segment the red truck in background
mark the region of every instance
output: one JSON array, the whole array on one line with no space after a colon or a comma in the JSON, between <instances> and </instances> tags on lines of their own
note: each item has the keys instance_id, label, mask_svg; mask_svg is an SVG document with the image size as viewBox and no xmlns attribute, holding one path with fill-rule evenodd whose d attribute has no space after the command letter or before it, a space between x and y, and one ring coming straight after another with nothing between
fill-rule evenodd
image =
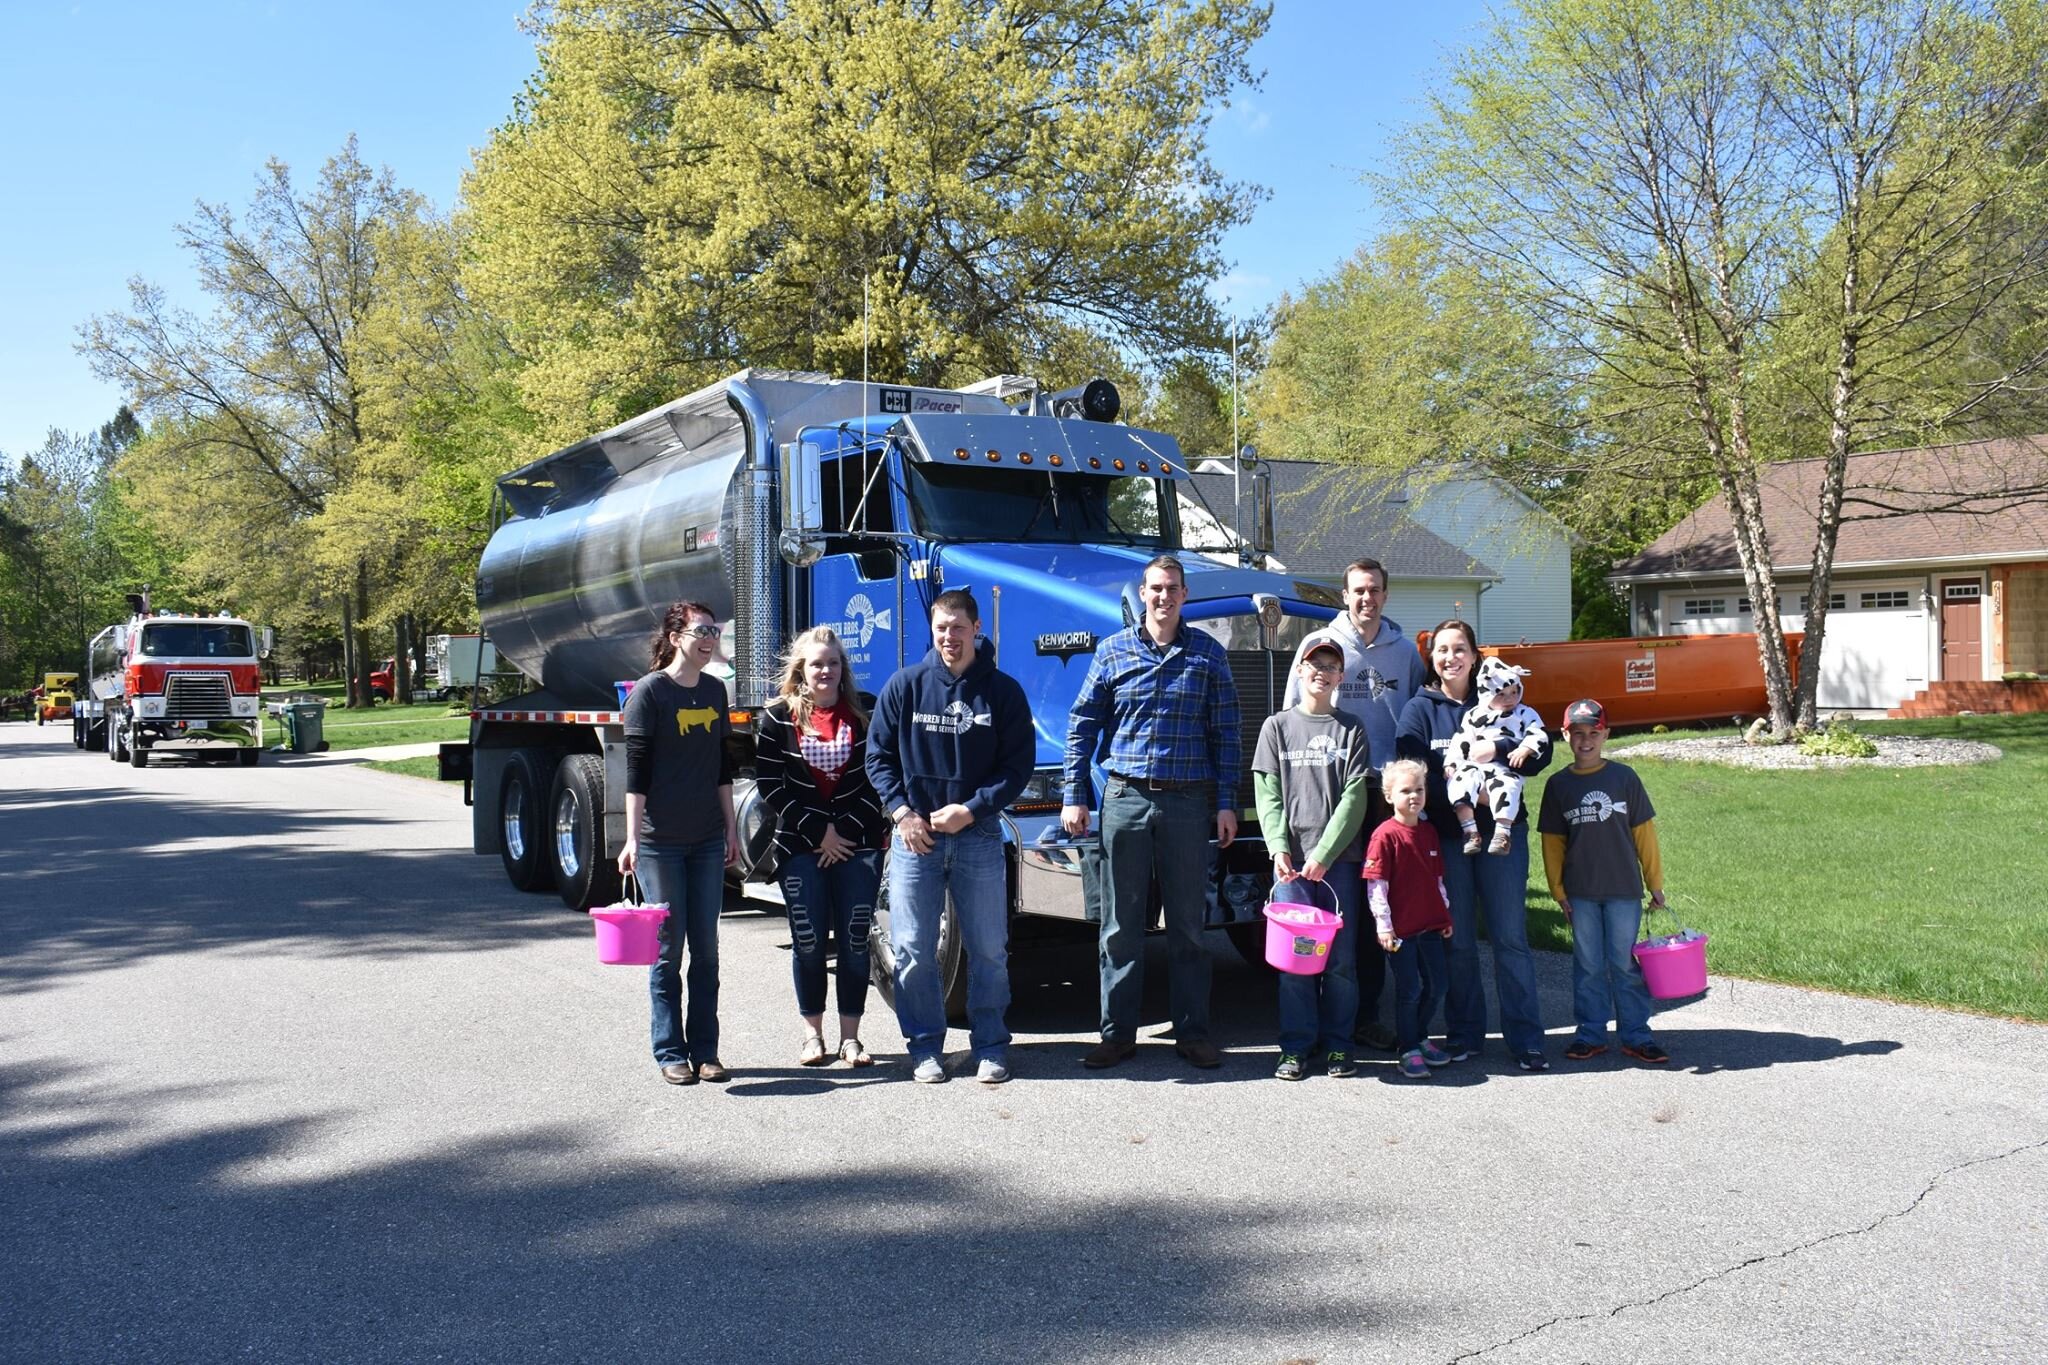
<instances>
[{"instance_id":1,"label":"red truck in background","mask_svg":"<svg viewBox=\"0 0 2048 1365\"><path fill-rule=\"evenodd\" d=\"M146 593L128 597L135 615L98 633L88 644L85 688L73 710L74 743L81 749L104 750L113 760L144 768L151 752L233 753L244 767L257 764L262 743L260 659L270 651L273 633L223 613L217 616L152 612Z\"/></svg>"},{"instance_id":2,"label":"red truck in background","mask_svg":"<svg viewBox=\"0 0 2048 1365\"><path fill-rule=\"evenodd\" d=\"M452 689L475 686L479 673L488 674L497 669L496 650L477 634L445 635L428 637L425 671L414 680L416 695L432 700L444 698ZM372 698L377 701L390 701L395 695L396 658L387 656L371 673Z\"/></svg>"}]
</instances>

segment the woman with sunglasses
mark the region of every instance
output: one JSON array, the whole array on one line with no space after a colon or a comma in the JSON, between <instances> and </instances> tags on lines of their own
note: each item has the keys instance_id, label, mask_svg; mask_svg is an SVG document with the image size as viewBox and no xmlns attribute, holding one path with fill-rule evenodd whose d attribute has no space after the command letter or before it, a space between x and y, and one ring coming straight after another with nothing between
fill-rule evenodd
<instances>
[{"instance_id":1,"label":"woman with sunglasses","mask_svg":"<svg viewBox=\"0 0 2048 1365\"><path fill-rule=\"evenodd\" d=\"M723 901L725 868L738 860L737 828L733 801L727 692L722 682L703 673L715 657L720 631L708 606L688 601L670 605L651 644L652 671L635 682L623 712L627 759L626 842L617 862L622 873L637 874L648 903L666 903L671 913L662 923L660 956L650 971L652 1053L665 1081L675 1085L725 1081L729 1074L718 1058L718 924ZM682 960L687 946L687 1015L685 1011Z\"/></svg>"}]
</instances>

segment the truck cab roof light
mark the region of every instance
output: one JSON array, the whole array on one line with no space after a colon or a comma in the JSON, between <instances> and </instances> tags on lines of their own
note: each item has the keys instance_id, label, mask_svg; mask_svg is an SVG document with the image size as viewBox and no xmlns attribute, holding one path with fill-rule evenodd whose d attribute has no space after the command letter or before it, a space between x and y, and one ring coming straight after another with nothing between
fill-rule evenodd
<instances>
[{"instance_id":1,"label":"truck cab roof light","mask_svg":"<svg viewBox=\"0 0 2048 1365\"><path fill-rule=\"evenodd\" d=\"M964 448L956 448L953 453L956 459L964 461L970 458L970 452Z\"/></svg>"},{"instance_id":2,"label":"truck cab roof light","mask_svg":"<svg viewBox=\"0 0 2048 1365\"><path fill-rule=\"evenodd\" d=\"M1063 464L1063 457L1058 454L1053 454L1048 456L1048 462L1053 467L1061 467Z\"/></svg>"},{"instance_id":3,"label":"truck cab roof light","mask_svg":"<svg viewBox=\"0 0 2048 1365\"><path fill-rule=\"evenodd\" d=\"M1121 472L1125 469L1125 462L1120 458L1111 460L1113 467L1116 471Z\"/></svg>"},{"instance_id":4,"label":"truck cab roof light","mask_svg":"<svg viewBox=\"0 0 2048 1365\"><path fill-rule=\"evenodd\" d=\"M1001 452L991 449L985 452L987 460L991 462L999 462L1001 458Z\"/></svg>"},{"instance_id":5,"label":"truck cab roof light","mask_svg":"<svg viewBox=\"0 0 2048 1365\"><path fill-rule=\"evenodd\" d=\"M1027 466L1033 463L1033 455L1029 452L1020 452L1017 457L1019 463Z\"/></svg>"}]
</instances>

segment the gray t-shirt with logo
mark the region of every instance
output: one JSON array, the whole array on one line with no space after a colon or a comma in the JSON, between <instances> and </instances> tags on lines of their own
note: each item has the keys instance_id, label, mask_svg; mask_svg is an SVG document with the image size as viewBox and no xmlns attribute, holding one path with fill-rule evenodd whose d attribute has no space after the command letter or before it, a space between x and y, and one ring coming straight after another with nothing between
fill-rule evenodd
<instances>
[{"instance_id":1,"label":"gray t-shirt with logo","mask_svg":"<svg viewBox=\"0 0 2048 1365\"><path fill-rule=\"evenodd\" d=\"M1298 864L1306 858L1327 828L1349 782L1367 778L1370 768L1369 742L1361 720L1341 708L1322 716L1311 716L1294 707L1268 717L1262 726L1252 767L1254 771L1279 776L1288 828L1288 849ZM1363 860L1363 839L1361 831L1333 862Z\"/></svg>"},{"instance_id":2,"label":"gray t-shirt with logo","mask_svg":"<svg viewBox=\"0 0 2048 1365\"><path fill-rule=\"evenodd\" d=\"M1563 835L1566 839L1562 878L1567 896L1591 899L1641 900L1644 889L1642 870L1634 839L1634 830L1655 817L1651 801L1638 775L1629 766L1609 760L1591 774L1569 768L1551 775L1544 789L1537 826L1539 833Z\"/></svg>"}]
</instances>

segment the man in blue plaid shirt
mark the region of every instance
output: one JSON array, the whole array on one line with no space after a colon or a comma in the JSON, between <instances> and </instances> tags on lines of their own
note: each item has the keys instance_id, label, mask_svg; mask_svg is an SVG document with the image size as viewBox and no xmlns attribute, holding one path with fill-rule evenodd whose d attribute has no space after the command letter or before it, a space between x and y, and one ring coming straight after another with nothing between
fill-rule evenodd
<instances>
[{"instance_id":1,"label":"man in blue plaid shirt","mask_svg":"<svg viewBox=\"0 0 2048 1365\"><path fill-rule=\"evenodd\" d=\"M1210 961L1202 941L1210 871L1209 838L1226 848L1236 834L1235 796L1241 763L1238 702L1226 652L1214 638L1181 620L1188 588L1180 560L1164 554L1146 564L1141 583L1142 619L1101 642L1071 712L1065 756L1063 827L1074 838L1089 831L1090 763L1105 736L1107 780L1101 806L1101 840L1107 885L1100 932L1101 1043L1082 1059L1091 1070L1112 1067L1135 1056L1143 978L1143 949L1150 888L1160 886L1168 941L1169 996L1177 1053L1199 1068L1220 1066L1220 1054L1209 1038Z\"/></svg>"}]
</instances>

